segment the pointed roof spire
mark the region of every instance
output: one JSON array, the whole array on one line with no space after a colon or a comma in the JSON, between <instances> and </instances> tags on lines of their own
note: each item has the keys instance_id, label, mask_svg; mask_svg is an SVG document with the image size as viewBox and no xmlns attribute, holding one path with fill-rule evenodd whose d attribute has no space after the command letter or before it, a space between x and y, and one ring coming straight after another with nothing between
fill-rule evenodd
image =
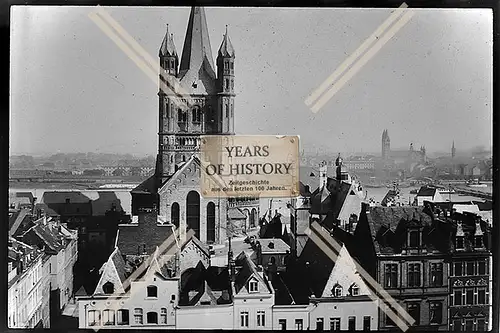
<instances>
[{"instance_id":1,"label":"pointed roof spire","mask_svg":"<svg viewBox=\"0 0 500 333\"><path fill-rule=\"evenodd\" d=\"M207 24L205 14L203 7L192 7L191 10L186 33L182 54L180 68L181 77L184 77L187 72L192 71L198 72L202 65L205 63L205 69L211 77L215 78L215 68L213 60Z\"/></svg>"},{"instance_id":2,"label":"pointed roof spire","mask_svg":"<svg viewBox=\"0 0 500 333\"><path fill-rule=\"evenodd\" d=\"M235 57L235 52L229 37L228 32L228 25L226 25L226 30L224 36L223 35L223 40L221 44L218 52L218 56L227 57Z\"/></svg>"},{"instance_id":3,"label":"pointed roof spire","mask_svg":"<svg viewBox=\"0 0 500 333\"><path fill-rule=\"evenodd\" d=\"M173 34L169 34L169 26L167 23L167 30L159 51L159 56L173 56L178 57L173 38Z\"/></svg>"}]
</instances>

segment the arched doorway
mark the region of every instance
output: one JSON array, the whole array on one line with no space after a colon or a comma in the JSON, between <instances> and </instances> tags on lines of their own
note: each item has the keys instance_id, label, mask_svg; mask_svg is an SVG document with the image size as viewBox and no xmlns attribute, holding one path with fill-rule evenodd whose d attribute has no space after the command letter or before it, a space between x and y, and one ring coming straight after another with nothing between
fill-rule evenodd
<instances>
[{"instance_id":1,"label":"arched doorway","mask_svg":"<svg viewBox=\"0 0 500 333\"><path fill-rule=\"evenodd\" d=\"M212 201L207 204L207 242L210 243L214 243L215 241L215 205Z\"/></svg>"},{"instance_id":2,"label":"arched doorway","mask_svg":"<svg viewBox=\"0 0 500 333\"><path fill-rule=\"evenodd\" d=\"M193 229L195 235L199 240L200 236L200 196L198 192L194 191L190 191L187 196L187 206L186 204L187 209L186 212L187 230Z\"/></svg>"},{"instance_id":3,"label":"arched doorway","mask_svg":"<svg viewBox=\"0 0 500 333\"><path fill-rule=\"evenodd\" d=\"M179 228L180 214L180 207L178 203L176 202L174 202L171 207L171 219L172 223L177 227L175 228Z\"/></svg>"}]
</instances>

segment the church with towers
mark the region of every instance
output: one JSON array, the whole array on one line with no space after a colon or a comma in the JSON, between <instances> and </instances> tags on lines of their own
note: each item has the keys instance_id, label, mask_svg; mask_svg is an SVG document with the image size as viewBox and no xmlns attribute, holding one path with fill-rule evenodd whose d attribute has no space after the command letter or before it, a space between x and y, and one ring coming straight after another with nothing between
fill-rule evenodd
<instances>
[{"instance_id":1,"label":"church with towers","mask_svg":"<svg viewBox=\"0 0 500 333\"><path fill-rule=\"evenodd\" d=\"M180 230L181 240L191 228L197 237L203 244L221 244L230 236L242 234L251 229L258 227L259 205L259 198L205 198L200 195L201 184L200 141L202 135L234 135L235 81L235 52L229 36L227 26L214 63L205 13L203 7L191 7L187 29L181 55L177 51L173 36L168 27L159 51L160 74L159 78L160 88L158 93L159 109L158 150L155 174L131 191L132 199L132 215L139 216L148 213L158 214L158 220Z\"/></svg>"}]
</instances>

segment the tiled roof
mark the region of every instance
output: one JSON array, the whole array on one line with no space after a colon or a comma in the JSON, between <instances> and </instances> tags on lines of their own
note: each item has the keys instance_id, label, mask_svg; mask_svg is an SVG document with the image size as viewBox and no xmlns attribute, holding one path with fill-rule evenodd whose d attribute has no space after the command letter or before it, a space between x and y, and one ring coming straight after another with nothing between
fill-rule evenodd
<instances>
[{"instance_id":1,"label":"tiled roof","mask_svg":"<svg viewBox=\"0 0 500 333\"><path fill-rule=\"evenodd\" d=\"M259 242L261 246L262 252L263 253L285 253L290 250L290 246L285 243L282 239L277 238L274 238L270 239L258 239ZM270 247L271 242L273 245Z\"/></svg>"},{"instance_id":2,"label":"tiled roof","mask_svg":"<svg viewBox=\"0 0 500 333\"><path fill-rule=\"evenodd\" d=\"M347 196L349 195L352 185L329 177L327 179L326 191L327 189L329 193L327 200L324 199L322 191L318 189L313 194L311 198L311 205L310 214L319 214L324 215L328 213L328 212L332 212L335 219L337 218L343 206Z\"/></svg>"},{"instance_id":3,"label":"tiled roof","mask_svg":"<svg viewBox=\"0 0 500 333\"><path fill-rule=\"evenodd\" d=\"M290 268L282 275L283 281L288 287L291 294L297 304L308 304L310 296L321 297L321 296L335 264L331 259L312 239L308 239L304 248L300 256L297 261L290 264ZM345 244L346 247L350 248L355 247L351 244L354 242L351 235L339 228L335 228L330 234L339 245Z\"/></svg>"},{"instance_id":4,"label":"tiled roof","mask_svg":"<svg viewBox=\"0 0 500 333\"><path fill-rule=\"evenodd\" d=\"M436 194L437 189L432 187L422 186L419 190L417 194L417 196L434 196L435 192Z\"/></svg>"},{"instance_id":5,"label":"tiled roof","mask_svg":"<svg viewBox=\"0 0 500 333\"><path fill-rule=\"evenodd\" d=\"M132 190L131 193L143 194L147 194L156 193L157 187L156 189L157 182L156 184L157 179L155 175L152 175Z\"/></svg>"},{"instance_id":6,"label":"tiled roof","mask_svg":"<svg viewBox=\"0 0 500 333\"><path fill-rule=\"evenodd\" d=\"M150 254L154 253L156 247L161 245L168 237L173 234L173 225L158 225L156 222L156 214L152 213L152 216L148 217L148 222L144 221L140 221L136 224L128 223L130 224L123 224L118 226L119 229L117 238L117 245L123 255L136 255L138 250L138 246L146 245L146 252Z\"/></svg>"},{"instance_id":7,"label":"tiled roof","mask_svg":"<svg viewBox=\"0 0 500 333\"><path fill-rule=\"evenodd\" d=\"M184 306L192 306L197 304L202 301L210 301L210 305L223 304L227 304L231 302L230 291L230 281L227 267L221 267L211 266L206 269L200 260L196 267L187 269L181 276L180 298L179 305ZM197 294L193 297L188 297L191 291L197 291Z\"/></svg>"},{"instance_id":8,"label":"tiled roof","mask_svg":"<svg viewBox=\"0 0 500 333\"><path fill-rule=\"evenodd\" d=\"M183 249L192 241L199 249L203 251L206 256L210 257L208 246L203 243L194 235L192 235L191 238L182 245L181 250L185 250Z\"/></svg>"},{"instance_id":9,"label":"tiled roof","mask_svg":"<svg viewBox=\"0 0 500 333\"><path fill-rule=\"evenodd\" d=\"M232 207L228 209L228 215L229 219L233 220L242 219L246 219L246 215L242 212L240 208L236 207Z\"/></svg>"},{"instance_id":10,"label":"tiled roof","mask_svg":"<svg viewBox=\"0 0 500 333\"><path fill-rule=\"evenodd\" d=\"M71 203L88 203L91 201L89 197L86 196L80 192L76 191L48 191L44 193L41 201L47 205L54 204L66 203L66 200L69 199Z\"/></svg>"},{"instance_id":11,"label":"tiled roof","mask_svg":"<svg viewBox=\"0 0 500 333\"><path fill-rule=\"evenodd\" d=\"M57 231L53 230L48 226L41 223L37 223L27 232L32 232L36 234L43 243L51 250L55 252L58 252L65 246L64 241Z\"/></svg>"},{"instance_id":12,"label":"tiled roof","mask_svg":"<svg viewBox=\"0 0 500 333\"><path fill-rule=\"evenodd\" d=\"M29 219L28 215L29 211L23 209L18 212L14 214L10 219L9 217L9 236L13 236L16 232L21 224L25 219Z\"/></svg>"},{"instance_id":13,"label":"tiled roof","mask_svg":"<svg viewBox=\"0 0 500 333\"><path fill-rule=\"evenodd\" d=\"M111 256L111 260L115 266L116 270L122 284L125 280L127 276L126 271L126 263L119 249L115 247L115 251L113 252Z\"/></svg>"},{"instance_id":14,"label":"tiled roof","mask_svg":"<svg viewBox=\"0 0 500 333\"><path fill-rule=\"evenodd\" d=\"M265 285L269 288L269 285L265 279L260 275L254 262L250 258L246 252L242 252L235 258L235 266L239 268L236 274L234 284L236 294L245 286L248 281L252 276L256 278L259 282Z\"/></svg>"},{"instance_id":15,"label":"tiled roof","mask_svg":"<svg viewBox=\"0 0 500 333\"><path fill-rule=\"evenodd\" d=\"M111 191L97 191L98 198L91 201L92 209L92 216L104 216L106 212L112 209L114 204L116 211L122 211L124 210L121 204L121 200L117 197L115 192Z\"/></svg>"},{"instance_id":16,"label":"tiled roof","mask_svg":"<svg viewBox=\"0 0 500 333\"><path fill-rule=\"evenodd\" d=\"M37 212L39 210L51 217L57 217L61 215L53 209L48 206L44 203L38 203L36 204L35 205L35 212Z\"/></svg>"}]
</instances>

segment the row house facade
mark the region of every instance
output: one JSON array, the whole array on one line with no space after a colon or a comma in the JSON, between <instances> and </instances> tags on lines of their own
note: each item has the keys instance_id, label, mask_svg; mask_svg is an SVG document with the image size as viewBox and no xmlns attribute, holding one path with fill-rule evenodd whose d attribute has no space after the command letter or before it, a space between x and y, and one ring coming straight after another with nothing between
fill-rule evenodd
<instances>
[{"instance_id":1,"label":"row house facade","mask_svg":"<svg viewBox=\"0 0 500 333\"><path fill-rule=\"evenodd\" d=\"M454 329L459 330L479 330L487 325L489 312L487 303L488 279L488 252L485 247L472 253L457 248L456 241L460 239L462 232L461 224L456 222L465 215L456 213L452 219L451 214L436 210L432 203L427 202L421 207L370 207L364 205L360 221L355 232L355 237L358 242L365 242L371 245L360 252L364 266L381 285L407 312L416 321L411 325L419 329L444 330ZM395 328L395 323L383 313L381 307L379 328L389 330ZM484 224L481 237L487 240L486 226ZM469 269L470 276L463 277L465 269ZM479 273L479 262L482 268Z\"/></svg>"},{"instance_id":2,"label":"row house facade","mask_svg":"<svg viewBox=\"0 0 500 333\"><path fill-rule=\"evenodd\" d=\"M55 319L64 309L73 298L74 292L73 287L73 271L78 255L77 241L78 241L77 231L68 229L61 225L60 223L49 218L44 217L34 222L33 226L24 232L20 237L25 242L44 252L49 257L47 261L47 267L50 289L51 319Z\"/></svg>"},{"instance_id":3,"label":"row house facade","mask_svg":"<svg viewBox=\"0 0 500 333\"><path fill-rule=\"evenodd\" d=\"M49 303L50 283L48 268L49 257L41 251L29 245L19 241L11 237L8 244L8 328L50 328L50 307Z\"/></svg>"}]
</instances>

